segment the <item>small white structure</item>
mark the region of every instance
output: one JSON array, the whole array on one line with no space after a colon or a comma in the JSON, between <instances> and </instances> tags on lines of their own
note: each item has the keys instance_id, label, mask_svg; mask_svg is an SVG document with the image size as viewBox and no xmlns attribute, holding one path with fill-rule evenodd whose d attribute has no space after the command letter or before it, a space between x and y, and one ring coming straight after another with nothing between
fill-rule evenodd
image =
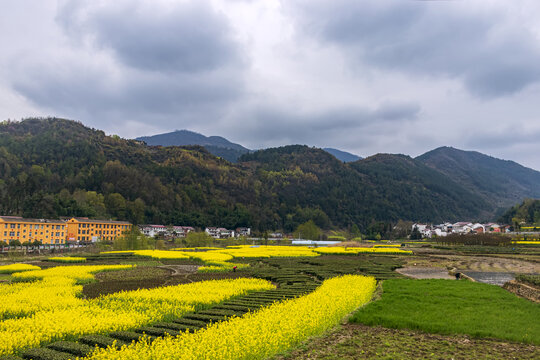
<instances>
[{"instance_id":1,"label":"small white structure","mask_svg":"<svg viewBox=\"0 0 540 360\"><path fill-rule=\"evenodd\" d=\"M235 235L235 231L233 230L229 230L224 228L208 227L205 230L206 233L212 237L219 239L234 237Z\"/></svg>"},{"instance_id":2,"label":"small white structure","mask_svg":"<svg viewBox=\"0 0 540 360\"><path fill-rule=\"evenodd\" d=\"M139 225L139 230L146 236L151 237L155 237L159 235L166 235L167 231L167 227L163 225Z\"/></svg>"},{"instance_id":3,"label":"small white structure","mask_svg":"<svg viewBox=\"0 0 540 360\"><path fill-rule=\"evenodd\" d=\"M469 222L457 222L452 225L452 232L455 233L462 234L466 234L472 231L472 228L473 224Z\"/></svg>"},{"instance_id":4,"label":"small white structure","mask_svg":"<svg viewBox=\"0 0 540 360\"><path fill-rule=\"evenodd\" d=\"M410 230L414 230L415 226L417 229L420 233L424 233L428 226L429 225L416 223L412 225L412 229Z\"/></svg>"},{"instance_id":5,"label":"small white structure","mask_svg":"<svg viewBox=\"0 0 540 360\"><path fill-rule=\"evenodd\" d=\"M501 227L499 224L491 222L491 223L484 224L485 232L493 232L500 233L501 231Z\"/></svg>"},{"instance_id":6,"label":"small white structure","mask_svg":"<svg viewBox=\"0 0 540 360\"><path fill-rule=\"evenodd\" d=\"M235 236L238 237L242 236L246 236L246 237L251 235L251 229L249 228L244 227L240 227L236 229L236 233Z\"/></svg>"},{"instance_id":7,"label":"small white structure","mask_svg":"<svg viewBox=\"0 0 540 360\"><path fill-rule=\"evenodd\" d=\"M476 223L472 225L472 231L478 234L485 233L486 231L485 226L479 223Z\"/></svg>"},{"instance_id":8,"label":"small white structure","mask_svg":"<svg viewBox=\"0 0 540 360\"><path fill-rule=\"evenodd\" d=\"M171 236L175 238L182 238L186 237L188 233L194 231L194 228L189 226L173 226L172 228L172 232Z\"/></svg>"}]
</instances>

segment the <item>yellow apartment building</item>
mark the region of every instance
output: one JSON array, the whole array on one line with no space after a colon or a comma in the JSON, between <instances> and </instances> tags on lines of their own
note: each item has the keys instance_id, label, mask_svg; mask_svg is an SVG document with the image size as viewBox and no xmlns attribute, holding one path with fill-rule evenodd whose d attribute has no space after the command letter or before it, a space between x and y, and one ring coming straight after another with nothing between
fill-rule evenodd
<instances>
[{"instance_id":1,"label":"yellow apartment building","mask_svg":"<svg viewBox=\"0 0 540 360\"><path fill-rule=\"evenodd\" d=\"M21 243L37 241L41 241L42 244L64 244L66 241L66 234L67 226L66 222L59 220L37 219L32 219L10 216L0 216L0 241L4 241L8 243L17 239Z\"/></svg>"},{"instance_id":2,"label":"yellow apartment building","mask_svg":"<svg viewBox=\"0 0 540 360\"><path fill-rule=\"evenodd\" d=\"M93 242L101 240L111 241L121 236L125 233L131 231L132 224L128 222L120 221L94 220L86 218L72 218L66 221L67 227L67 241L78 241Z\"/></svg>"}]
</instances>

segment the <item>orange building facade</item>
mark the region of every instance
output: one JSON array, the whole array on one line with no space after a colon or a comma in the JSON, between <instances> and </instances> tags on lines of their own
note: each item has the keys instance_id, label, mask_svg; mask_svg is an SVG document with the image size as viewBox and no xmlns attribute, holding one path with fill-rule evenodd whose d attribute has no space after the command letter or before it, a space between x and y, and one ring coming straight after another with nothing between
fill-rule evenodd
<instances>
[{"instance_id":1,"label":"orange building facade","mask_svg":"<svg viewBox=\"0 0 540 360\"><path fill-rule=\"evenodd\" d=\"M0 216L0 242L4 241L8 244L16 239L21 243L32 242L37 241L43 244L64 244L68 242L83 241L81 242L113 241L127 232L131 231L132 224L128 222L118 221L98 220L94 220L86 218L72 218L68 220L31 219L12 216Z\"/></svg>"},{"instance_id":2,"label":"orange building facade","mask_svg":"<svg viewBox=\"0 0 540 360\"><path fill-rule=\"evenodd\" d=\"M75 241L94 242L102 240L108 241L112 241L123 235L125 233L131 231L132 224L128 222L118 221L96 220L85 218L72 218L66 222L67 226L67 241Z\"/></svg>"},{"instance_id":3,"label":"orange building facade","mask_svg":"<svg viewBox=\"0 0 540 360\"><path fill-rule=\"evenodd\" d=\"M17 240L21 243L38 241L44 244L64 244L66 241L66 234L67 226L66 222L59 220L35 219L29 219L20 217L4 216L0 216L0 242L4 241L9 244L12 241Z\"/></svg>"}]
</instances>

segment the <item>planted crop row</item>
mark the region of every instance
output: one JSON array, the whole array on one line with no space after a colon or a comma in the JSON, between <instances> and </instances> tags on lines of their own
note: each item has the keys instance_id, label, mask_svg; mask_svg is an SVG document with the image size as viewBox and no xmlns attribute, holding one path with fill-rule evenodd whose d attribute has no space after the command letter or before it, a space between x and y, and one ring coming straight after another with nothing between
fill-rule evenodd
<instances>
[{"instance_id":1,"label":"planted crop row","mask_svg":"<svg viewBox=\"0 0 540 360\"><path fill-rule=\"evenodd\" d=\"M108 347L116 340L120 344L130 343L134 341L138 341L146 335L146 341L154 340L167 335L176 336L183 332L192 332L203 329L212 324L236 317L240 317L248 313L284 300L296 298L312 291L320 285L309 276L299 276L295 285L287 285L290 276L284 276L278 283L279 289L265 289L236 297L213 306L194 311L189 311L177 318L169 318L169 321L160 321L147 325L135 328L131 331L118 331L111 333L107 336L101 335L91 335L80 338L78 343L73 341L74 347L81 343L95 347ZM45 347L43 354L53 354L50 350L59 351L57 347L53 349L54 343ZM36 353L37 349L31 349L22 354L25 356ZM171 293L166 287L163 293ZM57 360L54 356L45 360ZM122 292L115 297L123 297ZM279 274L273 278L280 278ZM152 291L159 291L158 288Z\"/></svg>"},{"instance_id":2,"label":"planted crop row","mask_svg":"<svg viewBox=\"0 0 540 360\"><path fill-rule=\"evenodd\" d=\"M87 281L92 278L92 272L132 267L131 266L66 266L37 271L31 271L15 275L24 276L24 279L42 279L32 282L26 282L0 286L0 299L6 306L2 308L4 318L0 323L0 355L18 352L24 348L58 340L71 339L86 334L125 330L147 325L153 322L177 318L183 314L215 304L232 297L245 294L250 291L270 289L274 286L264 280L243 278L234 280L211 281L182 285L117 293L89 300L78 298L82 287L75 282L82 280Z\"/></svg>"},{"instance_id":3,"label":"planted crop row","mask_svg":"<svg viewBox=\"0 0 540 360\"><path fill-rule=\"evenodd\" d=\"M143 340L118 350L114 349L105 349L94 353L91 359L142 359L263 359L293 347L308 337L320 334L336 324L347 314L370 299L376 284L375 279L361 276L345 276L328 280L313 293L299 298L277 303L256 312L251 312L243 316L212 324L205 329L194 333L183 333L176 337L159 338L152 341Z\"/></svg>"}]
</instances>

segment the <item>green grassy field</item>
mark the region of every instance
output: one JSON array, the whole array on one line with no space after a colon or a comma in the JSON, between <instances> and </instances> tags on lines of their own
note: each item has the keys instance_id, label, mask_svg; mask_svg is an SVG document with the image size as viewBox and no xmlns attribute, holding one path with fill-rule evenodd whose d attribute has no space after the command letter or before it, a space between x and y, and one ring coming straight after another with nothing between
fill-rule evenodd
<instances>
[{"instance_id":1,"label":"green grassy field","mask_svg":"<svg viewBox=\"0 0 540 360\"><path fill-rule=\"evenodd\" d=\"M405 328L433 333L450 334L466 334L476 338L493 338L540 345L540 305L518 297L496 286L465 281L445 280L426 280L392 279L383 282L383 292L380 299L369 304L354 314L350 321L370 325L380 325L391 328Z\"/></svg>"}]
</instances>

